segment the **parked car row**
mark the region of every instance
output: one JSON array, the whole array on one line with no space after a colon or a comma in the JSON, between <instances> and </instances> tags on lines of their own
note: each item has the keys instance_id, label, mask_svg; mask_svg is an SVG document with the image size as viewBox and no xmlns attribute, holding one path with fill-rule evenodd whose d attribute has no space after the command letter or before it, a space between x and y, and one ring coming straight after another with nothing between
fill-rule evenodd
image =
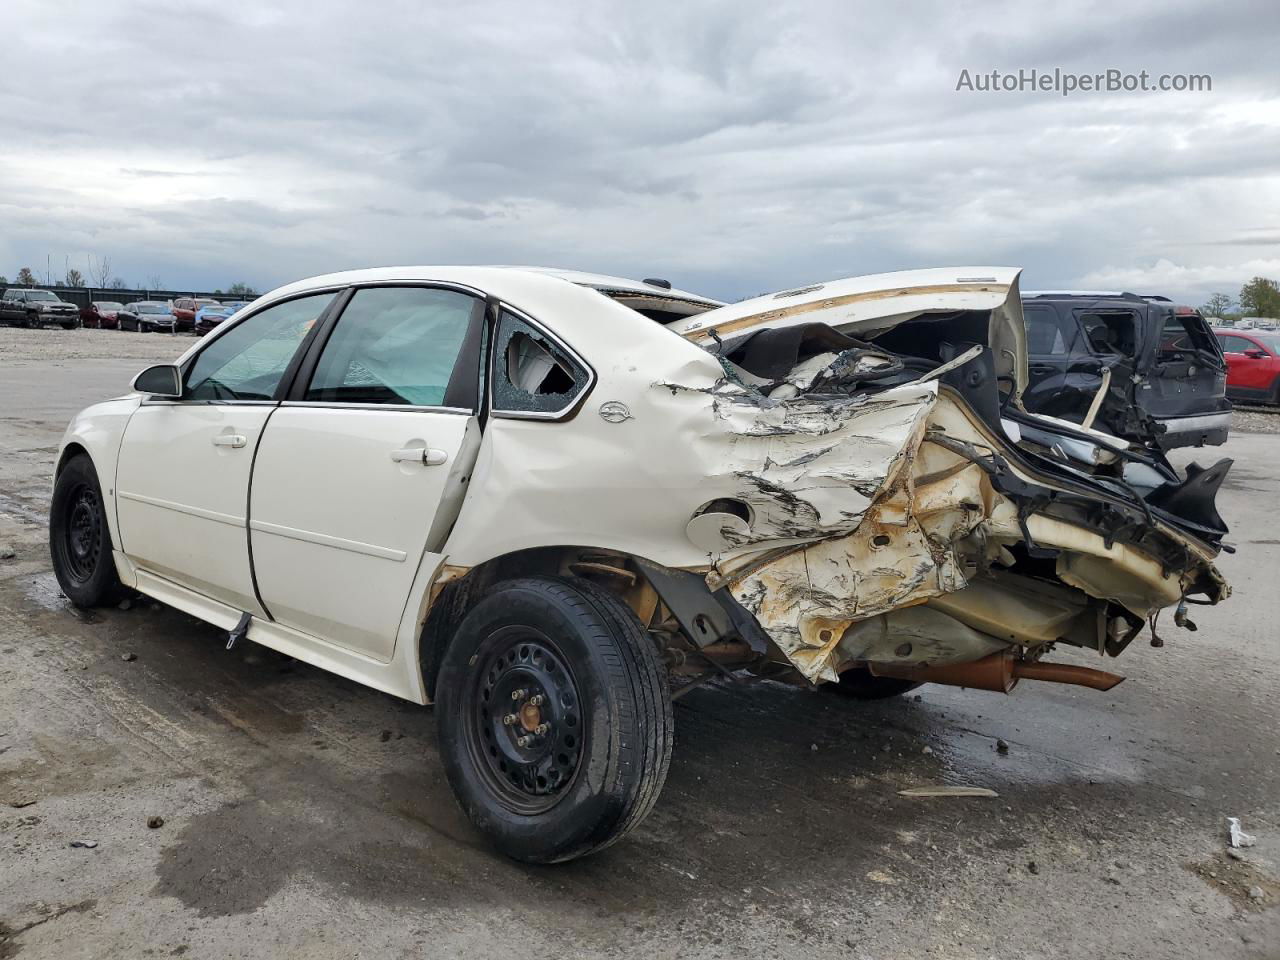
<instances>
[{"instance_id":1,"label":"parked car row","mask_svg":"<svg viewBox=\"0 0 1280 960\"><path fill-rule=\"evenodd\" d=\"M36 328L57 325L67 330L81 326L93 329L114 329L144 332L162 331L207 333L249 302L242 300L222 302L209 298L185 297L171 301L143 300L125 304L118 301L94 301L82 308L62 300L52 291L23 288L9 288L0 299L0 324Z\"/></svg>"}]
</instances>

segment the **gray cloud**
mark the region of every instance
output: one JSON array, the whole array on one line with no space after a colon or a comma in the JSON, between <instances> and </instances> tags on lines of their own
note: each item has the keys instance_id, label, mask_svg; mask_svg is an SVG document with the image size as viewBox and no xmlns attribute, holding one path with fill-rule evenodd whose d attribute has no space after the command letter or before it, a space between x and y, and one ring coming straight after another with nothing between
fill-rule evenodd
<instances>
[{"instance_id":1,"label":"gray cloud","mask_svg":"<svg viewBox=\"0 0 1280 960\"><path fill-rule=\"evenodd\" d=\"M263 287L335 268L404 262L533 262L636 275L665 275L684 286L728 298L837 276L924 265L1003 263L1026 266L1028 286L1054 287L1107 277L1193 299L1252 277L1276 230L1237 225L1274 221L1280 199L1280 76L1271 68L1273 4L1157 0L1127 5L925 4L621 3L423 5L403 0L360 6L335 0L239 5L211 0L175 4L112 0L66 12L41 0L14 0L7 12L24 41L7 49L0 112L23 131L0 146L0 272L105 253L127 279L155 273L192 288L245 279ZM1212 73L1212 93L1153 94L956 93L958 72L1031 68Z\"/></svg>"}]
</instances>

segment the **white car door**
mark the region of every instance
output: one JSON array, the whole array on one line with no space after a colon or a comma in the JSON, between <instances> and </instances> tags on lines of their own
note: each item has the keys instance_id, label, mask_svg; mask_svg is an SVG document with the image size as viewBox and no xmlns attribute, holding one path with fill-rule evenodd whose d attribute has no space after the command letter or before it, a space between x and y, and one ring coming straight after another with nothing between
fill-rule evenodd
<instances>
[{"instance_id":1,"label":"white car door","mask_svg":"<svg viewBox=\"0 0 1280 960\"><path fill-rule=\"evenodd\" d=\"M251 466L263 429L277 405L276 393L295 354L335 294L329 292L286 301L256 313L216 338L186 365L182 400L145 400L128 422L121 445L116 476L116 508L123 550L140 570L180 584L241 611L265 617L254 591L250 564L246 513Z\"/></svg>"},{"instance_id":2,"label":"white car door","mask_svg":"<svg viewBox=\"0 0 1280 960\"><path fill-rule=\"evenodd\" d=\"M250 501L250 533L257 586L270 617L282 625L384 662L391 660L398 629L419 565L441 561L437 550L456 517L479 445L476 405L483 300L458 290L419 285L356 288L329 331L321 332L289 397L266 425L254 468Z\"/></svg>"}]
</instances>

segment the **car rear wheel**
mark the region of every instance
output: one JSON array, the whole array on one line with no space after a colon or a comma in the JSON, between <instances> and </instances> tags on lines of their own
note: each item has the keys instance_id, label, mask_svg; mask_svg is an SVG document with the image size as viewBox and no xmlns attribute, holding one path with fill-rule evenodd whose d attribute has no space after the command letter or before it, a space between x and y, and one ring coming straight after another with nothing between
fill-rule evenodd
<instances>
[{"instance_id":1,"label":"car rear wheel","mask_svg":"<svg viewBox=\"0 0 1280 960\"><path fill-rule=\"evenodd\" d=\"M498 585L465 616L444 655L436 688L439 744L446 774L463 810L503 853L520 860L544 863L564 861L595 852L622 837L644 819L656 801L668 770L673 734L672 708L662 660L630 608L615 596L584 580L541 577L515 580Z\"/></svg>"},{"instance_id":2,"label":"car rear wheel","mask_svg":"<svg viewBox=\"0 0 1280 960\"><path fill-rule=\"evenodd\" d=\"M886 699L904 694L920 686L919 682L896 678L875 676L865 669L855 668L841 673L837 683L825 685L825 689L837 695L858 700L873 700Z\"/></svg>"},{"instance_id":3,"label":"car rear wheel","mask_svg":"<svg viewBox=\"0 0 1280 960\"><path fill-rule=\"evenodd\" d=\"M64 594L78 607L91 607L110 602L123 590L115 569L104 504L95 469L90 459L82 454L74 457L66 464L56 480L50 511L50 547L55 576Z\"/></svg>"}]
</instances>

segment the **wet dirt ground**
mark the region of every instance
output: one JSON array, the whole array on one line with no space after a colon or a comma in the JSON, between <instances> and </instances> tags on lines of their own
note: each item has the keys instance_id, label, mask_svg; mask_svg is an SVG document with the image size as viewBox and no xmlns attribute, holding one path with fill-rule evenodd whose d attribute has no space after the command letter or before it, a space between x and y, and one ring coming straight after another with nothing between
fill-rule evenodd
<instances>
[{"instance_id":1,"label":"wet dirt ground","mask_svg":"<svg viewBox=\"0 0 1280 960\"><path fill-rule=\"evenodd\" d=\"M1192 609L1200 630L1189 634L1162 617L1163 649L1138 641L1112 667L1130 678L1110 693L1025 682L1011 697L928 686L905 698L865 705L771 684L702 687L676 702L677 741L670 777L654 814L625 841L588 860L552 868L525 867L493 854L456 808L439 767L433 713L251 647L227 653L219 631L149 601L81 614L62 600L48 567L45 520L55 448L69 415L92 400L119 393L147 360L176 356L190 341L102 331L0 331L0 557L0 649L0 958L147 957L403 957L504 956L954 958L1280 958L1280 511L1280 439L1268 432L1237 433L1221 453L1238 461L1218 502L1240 551L1221 560L1237 594L1221 607ZM897 790L929 784L970 784L997 790L996 798L907 799ZM1225 816L1239 816L1258 844L1231 858Z\"/></svg>"}]
</instances>

